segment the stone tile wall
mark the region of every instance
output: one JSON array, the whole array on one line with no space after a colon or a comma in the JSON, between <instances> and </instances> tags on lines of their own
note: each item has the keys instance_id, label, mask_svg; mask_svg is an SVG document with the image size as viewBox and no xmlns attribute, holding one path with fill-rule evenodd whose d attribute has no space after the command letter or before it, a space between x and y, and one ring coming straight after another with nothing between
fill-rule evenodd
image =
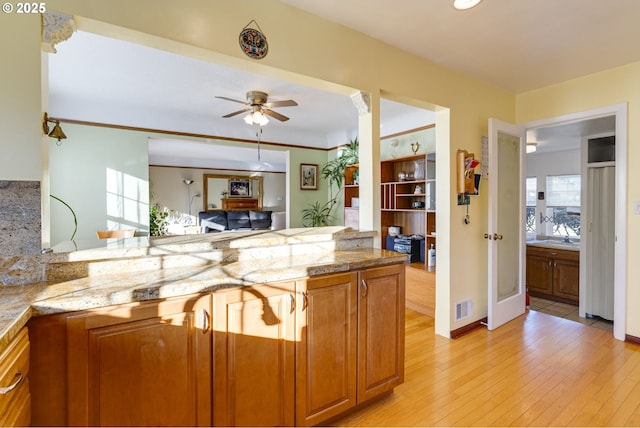
<instances>
[{"instance_id":1,"label":"stone tile wall","mask_svg":"<svg viewBox=\"0 0 640 428\"><path fill-rule=\"evenodd\" d=\"M41 196L40 181L18 181L0 180L0 256L11 256L40 253L41 248Z\"/></svg>"}]
</instances>

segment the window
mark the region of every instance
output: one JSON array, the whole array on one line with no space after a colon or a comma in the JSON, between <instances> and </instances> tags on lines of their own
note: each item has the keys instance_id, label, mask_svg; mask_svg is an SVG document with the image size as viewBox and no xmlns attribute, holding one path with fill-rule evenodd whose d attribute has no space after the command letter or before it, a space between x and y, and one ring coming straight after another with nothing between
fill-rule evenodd
<instances>
[{"instance_id":1,"label":"window","mask_svg":"<svg viewBox=\"0 0 640 428\"><path fill-rule=\"evenodd\" d=\"M537 192L537 177L528 177L526 180L525 190L526 198L526 215L525 222L526 232L527 238L535 238L536 230L536 214Z\"/></svg>"},{"instance_id":2,"label":"window","mask_svg":"<svg viewBox=\"0 0 640 428\"><path fill-rule=\"evenodd\" d=\"M580 175L562 175L560 176L547 176L546 183L546 216L541 218L541 222L546 223L546 234L550 236L563 236L580 237L580 197L581 179Z\"/></svg>"}]
</instances>

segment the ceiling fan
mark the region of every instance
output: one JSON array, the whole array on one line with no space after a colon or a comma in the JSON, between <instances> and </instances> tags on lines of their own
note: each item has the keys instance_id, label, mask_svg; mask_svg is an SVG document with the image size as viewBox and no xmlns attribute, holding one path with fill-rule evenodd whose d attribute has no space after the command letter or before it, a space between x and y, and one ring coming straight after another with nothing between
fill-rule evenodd
<instances>
[{"instance_id":1,"label":"ceiling fan","mask_svg":"<svg viewBox=\"0 0 640 428\"><path fill-rule=\"evenodd\" d=\"M221 96L216 96L216 98L222 99L246 105L246 108L224 115L223 118L227 118L235 116L245 112L249 112L244 118L245 122L249 124L254 124L265 125L270 120L265 116L270 116L282 122L289 120L290 118L272 110L275 107L280 107L299 106L294 100L287 100L271 102L267 102L268 94L260 91L249 91L246 95L246 101L238 100Z\"/></svg>"}]
</instances>

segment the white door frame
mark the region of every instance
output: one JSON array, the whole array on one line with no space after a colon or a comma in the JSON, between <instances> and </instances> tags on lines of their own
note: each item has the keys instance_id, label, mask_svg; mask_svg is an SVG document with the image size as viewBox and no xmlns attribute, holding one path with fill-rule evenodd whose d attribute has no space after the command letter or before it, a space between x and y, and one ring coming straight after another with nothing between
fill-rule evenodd
<instances>
[{"instance_id":1,"label":"white door frame","mask_svg":"<svg viewBox=\"0 0 640 428\"><path fill-rule=\"evenodd\" d=\"M627 103L613 105L521 124L527 129L573 122L577 122L600 117L615 116L616 132L616 144L615 148L616 164L615 231L615 245L614 304L614 326L613 333L615 338L624 341L626 336L627 264L627 175L627 132L628 110Z\"/></svg>"}]
</instances>

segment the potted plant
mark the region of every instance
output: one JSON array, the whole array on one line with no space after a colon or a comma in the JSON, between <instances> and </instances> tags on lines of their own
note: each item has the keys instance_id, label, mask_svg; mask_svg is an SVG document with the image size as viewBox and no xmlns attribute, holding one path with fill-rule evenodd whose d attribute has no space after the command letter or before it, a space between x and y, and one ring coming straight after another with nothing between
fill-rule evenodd
<instances>
[{"instance_id":1,"label":"potted plant","mask_svg":"<svg viewBox=\"0 0 640 428\"><path fill-rule=\"evenodd\" d=\"M154 203L156 204L150 205L150 236L162 236L167 234L167 229L168 223L167 218L169 214L168 212L161 209L158 203Z\"/></svg>"},{"instance_id":2,"label":"potted plant","mask_svg":"<svg viewBox=\"0 0 640 428\"><path fill-rule=\"evenodd\" d=\"M337 202L338 197L341 191L344 178L344 171L347 166L359 163L359 141L357 137L350 141L348 145L343 147L336 158L327 162L321 169L321 175L328 182L330 194L329 200L323 204L317 201L308 208L302 210L302 217L304 226L309 227L317 227L330 225L333 217L332 212ZM337 190L334 196L334 186Z\"/></svg>"}]
</instances>

